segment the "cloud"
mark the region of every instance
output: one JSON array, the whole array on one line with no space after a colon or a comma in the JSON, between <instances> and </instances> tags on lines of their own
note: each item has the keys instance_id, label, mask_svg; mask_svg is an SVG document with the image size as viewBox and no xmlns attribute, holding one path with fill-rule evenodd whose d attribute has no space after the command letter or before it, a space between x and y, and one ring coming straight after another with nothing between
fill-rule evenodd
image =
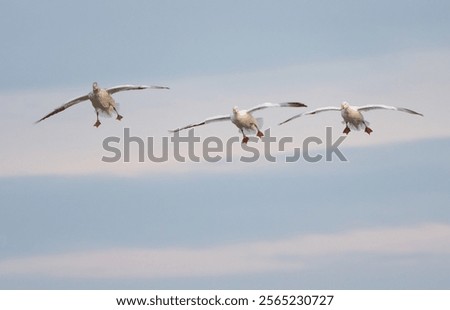
<instances>
[{"instance_id":1,"label":"cloud","mask_svg":"<svg viewBox=\"0 0 450 310\"><path fill-rule=\"evenodd\" d=\"M75 252L10 259L0 261L0 275L5 276L17 275L72 278L93 278L97 279L124 278L161 278L213 276L262 273L274 271L289 271L319 268L322 261L332 262L336 260L365 254L389 256L406 256L412 260L424 254L436 256L449 255L450 225L433 223L401 228L384 228L362 229L338 233L300 235L284 239L260 242L254 242L199 248L187 248L179 247L152 249L140 248L117 248L101 250Z\"/></svg>"}]
</instances>

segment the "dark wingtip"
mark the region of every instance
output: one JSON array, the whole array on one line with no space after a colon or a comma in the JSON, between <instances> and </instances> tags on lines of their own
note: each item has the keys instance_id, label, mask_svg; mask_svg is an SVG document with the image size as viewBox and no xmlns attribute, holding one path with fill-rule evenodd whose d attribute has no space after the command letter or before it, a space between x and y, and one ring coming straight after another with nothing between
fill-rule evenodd
<instances>
[{"instance_id":1,"label":"dark wingtip","mask_svg":"<svg viewBox=\"0 0 450 310\"><path fill-rule=\"evenodd\" d=\"M408 109L404 108L404 110L412 114L419 115L423 117L424 115L421 113Z\"/></svg>"},{"instance_id":2,"label":"dark wingtip","mask_svg":"<svg viewBox=\"0 0 450 310\"><path fill-rule=\"evenodd\" d=\"M283 121L284 122L279 123L278 126L280 126L292 120L293 118L292 117L288 119Z\"/></svg>"},{"instance_id":3,"label":"dark wingtip","mask_svg":"<svg viewBox=\"0 0 450 310\"><path fill-rule=\"evenodd\" d=\"M47 116L44 117L34 122L34 124L38 124L39 123L49 117Z\"/></svg>"},{"instance_id":4,"label":"dark wingtip","mask_svg":"<svg viewBox=\"0 0 450 310\"><path fill-rule=\"evenodd\" d=\"M163 86L151 86L148 88L157 89L171 89L169 87Z\"/></svg>"},{"instance_id":5,"label":"dark wingtip","mask_svg":"<svg viewBox=\"0 0 450 310\"><path fill-rule=\"evenodd\" d=\"M307 105L299 102L289 102L289 105L293 107L307 107Z\"/></svg>"}]
</instances>

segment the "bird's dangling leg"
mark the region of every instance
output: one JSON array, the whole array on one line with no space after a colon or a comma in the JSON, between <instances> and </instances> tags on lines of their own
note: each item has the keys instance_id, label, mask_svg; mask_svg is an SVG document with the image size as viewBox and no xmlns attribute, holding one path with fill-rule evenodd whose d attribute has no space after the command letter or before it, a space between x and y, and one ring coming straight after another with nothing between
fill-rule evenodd
<instances>
[{"instance_id":1,"label":"bird's dangling leg","mask_svg":"<svg viewBox=\"0 0 450 310\"><path fill-rule=\"evenodd\" d=\"M99 113L100 112L96 111L97 120L95 124L93 125L98 128L100 126L101 122L99 120Z\"/></svg>"},{"instance_id":2,"label":"bird's dangling leg","mask_svg":"<svg viewBox=\"0 0 450 310\"><path fill-rule=\"evenodd\" d=\"M256 136L257 134L257 138L258 137L262 139L262 138L264 135L259 129L255 123L254 126L256 128L257 132Z\"/></svg>"},{"instance_id":3,"label":"bird's dangling leg","mask_svg":"<svg viewBox=\"0 0 450 310\"><path fill-rule=\"evenodd\" d=\"M113 108L117 115L116 120L120 120L119 121L124 117L120 115L115 107L113 107Z\"/></svg>"},{"instance_id":4,"label":"bird's dangling leg","mask_svg":"<svg viewBox=\"0 0 450 310\"><path fill-rule=\"evenodd\" d=\"M346 126L344 130L343 131L344 134L349 135L347 134L351 131L348 125L348 123L346 123Z\"/></svg>"},{"instance_id":5,"label":"bird's dangling leg","mask_svg":"<svg viewBox=\"0 0 450 310\"><path fill-rule=\"evenodd\" d=\"M365 127L365 132L370 135L373 131L372 129L368 127L368 122L367 124L364 120L363 123Z\"/></svg>"},{"instance_id":6,"label":"bird's dangling leg","mask_svg":"<svg viewBox=\"0 0 450 310\"><path fill-rule=\"evenodd\" d=\"M250 140L249 139L245 134L243 130L241 128L241 132L243 136L242 143L243 144L248 144L246 143Z\"/></svg>"}]
</instances>

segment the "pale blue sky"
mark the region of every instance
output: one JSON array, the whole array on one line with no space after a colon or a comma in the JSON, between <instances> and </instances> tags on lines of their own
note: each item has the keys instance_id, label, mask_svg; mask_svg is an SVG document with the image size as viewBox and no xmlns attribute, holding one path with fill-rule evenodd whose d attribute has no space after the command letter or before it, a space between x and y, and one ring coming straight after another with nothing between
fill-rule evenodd
<instances>
[{"instance_id":1,"label":"pale blue sky","mask_svg":"<svg viewBox=\"0 0 450 310\"><path fill-rule=\"evenodd\" d=\"M139 81L152 76L161 80L182 76L188 78L194 76L259 70L312 62L365 57L412 49L424 49L449 47L450 35L446 30L448 23L447 12L449 4L445 1L338 1L257 1L134 1L129 6L120 1L88 1L72 2L44 1L37 4L31 1L8 1L3 3L0 18L2 45L0 53L2 64L1 88L5 90L43 87L83 85L94 78L111 81L126 79Z\"/></svg>"},{"instance_id":2,"label":"pale blue sky","mask_svg":"<svg viewBox=\"0 0 450 310\"><path fill-rule=\"evenodd\" d=\"M449 140L450 26L448 1L132 1L79 1L67 4L56 1L3 1L0 13L0 99L3 111L0 115L1 144L0 153L0 288L71 288L198 289L219 288L354 289L361 288L450 289L450 247ZM407 107L425 113L424 118L388 111L371 112L366 115L374 131L371 137L362 132L352 132L341 146L349 162L272 164L261 161L251 164L164 163L101 163L103 138L113 135L122 137L125 126L136 136L161 138L168 135L167 130L210 116L229 112L234 105L245 108L267 101L305 101L311 108L339 104L344 99L356 105L383 104ZM106 87L125 83L170 85L171 91L145 91L117 94L124 120L104 119L99 129L92 127L96 116L89 103L80 104L35 126L33 122L66 101L89 91L93 80ZM293 136L299 147L303 138L314 135L323 138L326 126L332 126L336 138L343 129L339 115L333 113L301 119L279 128L276 124L297 112L283 110L260 112L276 137ZM215 135L223 139L239 135L231 124L215 124L195 130L200 137Z\"/></svg>"}]
</instances>

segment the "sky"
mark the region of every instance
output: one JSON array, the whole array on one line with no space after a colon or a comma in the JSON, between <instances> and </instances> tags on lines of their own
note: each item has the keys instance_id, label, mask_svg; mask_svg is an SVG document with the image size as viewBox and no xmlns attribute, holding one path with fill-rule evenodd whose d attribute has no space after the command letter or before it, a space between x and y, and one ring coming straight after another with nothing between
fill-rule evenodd
<instances>
[{"instance_id":1,"label":"sky","mask_svg":"<svg viewBox=\"0 0 450 310\"><path fill-rule=\"evenodd\" d=\"M0 114L0 289L450 289L450 194L448 190L450 145L449 105L450 65L449 2L442 1L171 1L79 1L67 4L56 1L3 1L0 13L0 99L2 110ZM238 142L231 144L229 163L223 150L217 163L190 160L186 143L179 148L186 161L177 162L169 130L213 116L231 113L231 107L250 108L264 102L300 101L308 108L269 109L255 112L275 139L292 138L283 150L277 142L269 146L253 137L247 145L260 155L254 163L241 161L252 153ZM124 119L102 118L100 128L94 128L95 112L89 102L80 103L42 122L33 123L70 99L89 93L95 80L102 88L125 84L164 85L171 90L140 90L114 94ZM424 117L393 111L369 111L364 114L374 132L369 136L362 131L353 131L346 137L338 111L302 117L284 125L278 123L298 113L325 106L338 106L345 100L354 105L382 104L408 108L423 113ZM198 157L206 151L202 142L215 136L224 144L242 137L232 123L223 122L195 128L200 141L193 150ZM285 160L312 138L321 143L311 143L307 155L323 157L317 162L310 162L303 156L291 163ZM122 156L129 148L130 160L104 161L113 154L104 147L109 139ZM346 161L334 154L326 161L327 141L332 143L342 137L339 149ZM160 163L149 160L147 153L162 154L164 141L168 141L168 160ZM126 137L143 140L144 161L139 161L139 145ZM269 150L276 162L270 162L265 156Z\"/></svg>"}]
</instances>

